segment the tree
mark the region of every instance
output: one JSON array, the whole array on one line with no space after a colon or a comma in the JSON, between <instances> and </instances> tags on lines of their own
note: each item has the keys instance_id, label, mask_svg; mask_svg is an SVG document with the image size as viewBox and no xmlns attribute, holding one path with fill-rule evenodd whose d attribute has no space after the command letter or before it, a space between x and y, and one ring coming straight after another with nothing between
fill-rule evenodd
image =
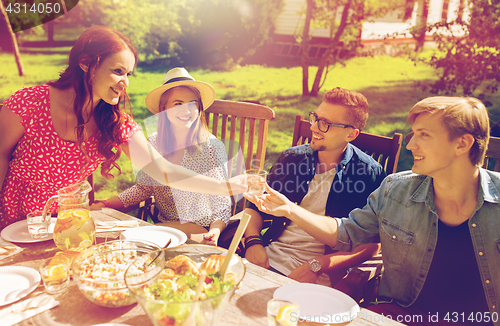
<instances>
[{"instance_id":1,"label":"tree","mask_svg":"<svg viewBox=\"0 0 500 326\"><path fill-rule=\"evenodd\" d=\"M306 17L303 29L302 38L302 60L303 78L302 82L303 88L302 96L317 96L327 76L329 67L341 62L345 59L338 55L340 46L344 52L354 51L360 45L359 36L363 22L373 18L380 17L401 6L400 1L394 0L379 1L375 0L307 0ZM308 89L308 75L309 65L308 54L309 30L311 24L330 29L330 36L327 49L321 57L318 64L318 68L310 92ZM338 17L337 13L340 13L340 20Z\"/></svg>"},{"instance_id":2,"label":"tree","mask_svg":"<svg viewBox=\"0 0 500 326\"><path fill-rule=\"evenodd\" d=\"M10 46L13 50L18 68L18 72L20 76L24 76L24 68L22 63L18 46L16 38L11 27L7 13L4 6L2 2L0 2L0 15L1 13L0 22L0 30L5 29L7 30L7 37L10 41Z\"/></svg>"},{"instance_id":3,"label":"tree","mask_svg":"<svg viewBox=\"0 0 500 326\"><path fill-rule=\"evenodd\" d=\"M120 6L116 5L117 0L87 0L80 2L78 11L71 12L66 16L72 23L88 27L94 25L106 25L121 31L130 38L136 48L150 59L167 58L171 63L225 69L237 64L250 55L269 38L274 20L279 13L283 0L120 0Z\"/></svg>"},{"instance_id":4,"label":"tree","mask_svg":"<svg viewBox=\"0 0 500 326\"><path fill-rule=\"evenodd\" d=\"M430 59L428 63L438 71L439 80L432 85L432 93L455 93L460 91L465 95L470 95L481 85L488 91L493 93L499 90L500 74L500 0L478 0L468 4L468 9L470 13L470 18L466 20L460 14L453 22L443 22L432 25L427 29L434 32L433 37L437 44L439 52Z\"/></svg>"},{"instance_id":5,"label":"tree","mask_svg":"<svg viewBox=\"0 0 500 326\"><path fill-rule=\"evenodd\" d=\"M244 59L254 54L259 47L266 43L271 35L274 21L280 11L284 1L279 0L188 0L186 5L194 10L194 22L186 19L180 19L182 34L178 42L183 51L180 57L182 63L190 65L199 65L216 69L226 70L239 63Z\"/></svg>"},{"instance_id":6,"label":"tree","mask_svg":"<svg viewBox=\"0 0 500 326\"><path fill-rule=\"evenodd\" d=\"M424 48L425 39L427 28L428 17L429 11L429 4L430 0L418 0L414 1L418 4L417 23L415 27L410 30L417 42L415 49L416 52L420 51Z\"/></svg>"},{"instance_id":7,"label":"tree","mask_svg":"<svg viewBox=\"0 0 500 326\"><path fill-rule=\"evenodd\" d=\"M179 17L179 13L185 5L186 0L171 1L155 0L123 0L119 1L111 0L88 0L81 1L76 9L69 12L63 19L74 25L86 27L98 25L105 25L117 29L126 35L132 42L139 52L146 54L146 57L158 55L158 49L160 40L167 42L175 41L179 36L181 32L178 22ZM192 15L189 11L184 12L188 18Z\"/></svg>"}]
</instances>

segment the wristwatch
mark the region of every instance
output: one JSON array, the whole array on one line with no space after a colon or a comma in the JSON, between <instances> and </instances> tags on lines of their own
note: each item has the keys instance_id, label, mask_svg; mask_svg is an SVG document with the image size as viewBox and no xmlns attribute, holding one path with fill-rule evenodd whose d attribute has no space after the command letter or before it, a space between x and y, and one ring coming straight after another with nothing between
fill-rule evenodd
<instances>
[{"instance_id":1,"label":"wristwatch","mask_svg":"<svg viewBox=\"0 0 500 326\"><path fill-rule=\"evenodd\" d=\"M310 259L312 260L308 261L309 265L309 268L312 272L317 273L320 271L322 266L321 266L320 262L315 259Z\"/></svg>"}]
</instances>

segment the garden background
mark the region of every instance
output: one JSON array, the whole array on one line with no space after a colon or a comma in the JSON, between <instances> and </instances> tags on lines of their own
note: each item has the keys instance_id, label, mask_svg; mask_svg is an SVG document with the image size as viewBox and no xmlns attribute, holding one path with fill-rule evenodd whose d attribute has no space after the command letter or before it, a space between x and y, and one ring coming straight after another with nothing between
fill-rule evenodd
<instances>
[{"instance_id":1,"label":"garden background","mask_svg":"<svg viewBox=\"0 0 500 326\"><path fill-rule=\"evenodd\" d=\"M360 92L366 96L370 105L370 113L367 125L364 131L380 135L392 136L394 132L407 133L410 129L406 122L407 113L414 104L423 98L436 95L431 92L431 86L438 78L436 69L415 59L430 57L435 54L436 48L432 46L417 54L392 56L381 55L377 56L363 55L352 56L341 64L330 67L328 75L318 97L302 97L302 68L299 63L284 61L279 65L252 64L243 62L232 64L230 69L216 70L194 66L185 66L194 78L212 84L216 90L218 99L241 101L256 101L273 109L276 115L275 119L270 122L267 144L266 163L274 163L280 153L291 145L295 116L300 113L307 116L308 112L315 110L321 102L321 97L324 91L337 86ZM20 44L21 56L25 71L25 76L19 76L14 56L10 53L0 53L0 104L21 87L43 84L50 80L56 79L66 66L70 47L31 47L24 45L32 41L42 41L47 39L42 29L35 33L28 31L16 33ZM151 116L143 103L149 91L161 85L164 74L170 69L177 65L149 60L143 56L131 78L127 92L130 98L134 118L138 123ZM130 161L123 154L119 161L122 171L121 175L111 180L104 179L97 169L95 183L96 199L107 199L134 184L135 180ZM486 91L484 87L478 87L472 95L478 97L488 105L492 127L500 120L500 95ZM68 41L75 40L85 28L67 26L57 30L54 39L58 41ZM413 158L403 143L398 166L398 171L411 169ZM317 68L312 64L309 68L309 74L313 77Z\"/></svg>"}]
</instances>

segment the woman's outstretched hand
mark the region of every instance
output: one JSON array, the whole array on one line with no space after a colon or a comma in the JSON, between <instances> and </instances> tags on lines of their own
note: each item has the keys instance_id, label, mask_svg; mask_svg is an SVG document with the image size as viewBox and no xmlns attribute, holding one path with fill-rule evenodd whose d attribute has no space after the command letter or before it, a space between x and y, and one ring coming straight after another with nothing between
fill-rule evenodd
<instances>
[{"instance_id":1,"label":"woman's outstretched hand","mask_svg":"<svg viewBox=\"0 0 500 326\"><path fill-rule=\"evenodd\" d=\"M229 191L228 195L232 196L233 195L241 194L245 193L248 189L248 188L245 181L245 176L243 175L238 175L231 178L227 181L227 187Z\"/></svg>"},{"instance_id":2,"label":"woman's outstretched hand","mask_svg":"<svg viewBox=\"0 0 500 326\"><path fill-rule=\"evenodd\" d=\"M258 209L263 212L269 214L276 216L290 217L291 207L293 204L287 197L273 189L266 183L266 193L260 196L250 196L247 192L242 195L248 200L257 206Z\"/></svg>"}]
</instances>

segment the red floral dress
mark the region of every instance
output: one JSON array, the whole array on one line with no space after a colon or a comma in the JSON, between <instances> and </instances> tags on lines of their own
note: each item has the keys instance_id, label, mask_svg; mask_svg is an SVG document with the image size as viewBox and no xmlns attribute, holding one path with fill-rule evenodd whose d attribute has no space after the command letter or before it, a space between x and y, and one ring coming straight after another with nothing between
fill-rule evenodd
<instances>
[{"instance_id":1,"label":"red floral dress","mask_svg":"<svg viewBox=\"0 0 500 326\"><path fill-rule=\"evenodd\" d=\"M9 163L9 168L0 195L0 229L16 221L23 219L29 211L42 210L47 200L61 188L80 181L88 176L96 170L104 156L98 154L96 134L84 142L83 146L89 154L90 163L80 172L80 167L84 160L84 155L75 143L61 139L53 126L50 111L49 88L46 84L41 86L24 87L5 101L3 109L8 109L20 116L25 132L18 144ZM124 124L121 129L121 141L126 142L140 129L130 116L124 113ZM57 202L50 208L54 214L57 209Z\"/></svg>"}]
</instances>

